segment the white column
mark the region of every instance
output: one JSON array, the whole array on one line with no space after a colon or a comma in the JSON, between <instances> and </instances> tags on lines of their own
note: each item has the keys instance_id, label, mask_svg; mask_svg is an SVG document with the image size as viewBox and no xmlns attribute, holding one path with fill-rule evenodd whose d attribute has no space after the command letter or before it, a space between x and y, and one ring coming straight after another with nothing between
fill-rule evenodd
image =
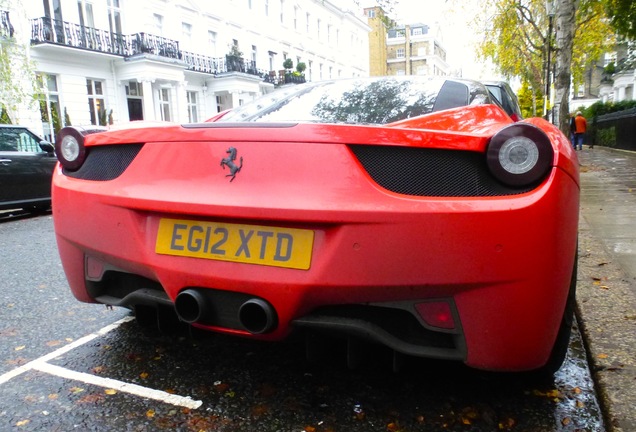
<instances>
[{"instance_id":1,"label":"white column","mask_svg":"<svg viewBox=\"0 0 636 432\"><path fill-rule=\"evenodd\" d=\"M187 82L183 81L184 82L179 82L174 90L176 96L174 100L173 106L175 113L175 117L174 121L178 123L185 123L189 122L187 102L186 88Z\"/></svg>"},{"instance_id":2,"label":"white column","mask_svg":"<svg viewBox=\"0 0 636 432\"><path fill-rule=\"evenodd\" d=\"M614 102L623 101L625 98L625 86L621 86L619 87L618 88L618 99Z\"/></svg>"},{"instance_id":3,"label":"white column","mask_svg":"<svg viewBox=\"0 0 636 432\"><path fill-rule=\"evenodd\" d=\"M153 88L152 84L154 80L145 79L141 81L142 85L143 97L143 114L144 120L151 121L156 120L155 111L155 106L153 94Z\"/></svg>"}]
</instances>

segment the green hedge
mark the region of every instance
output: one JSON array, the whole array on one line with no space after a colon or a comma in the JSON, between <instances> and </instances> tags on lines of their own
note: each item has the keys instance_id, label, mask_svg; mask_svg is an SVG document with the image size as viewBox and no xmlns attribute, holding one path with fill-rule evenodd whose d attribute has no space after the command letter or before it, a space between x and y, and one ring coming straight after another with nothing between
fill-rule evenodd
<instances>
[{"instance_id":1,"label":"green hedge","mask_svg":"<svg viewBox=\"0 0 636 432\"><path fill-rule=\"evenodd\" d=\"M625 110L633 108L636 108L636 100L624 100L626 101L614 102L597 102L588 107L581 109L583 115L588 119L602 115Z\"/></svg>"}]
</instances>

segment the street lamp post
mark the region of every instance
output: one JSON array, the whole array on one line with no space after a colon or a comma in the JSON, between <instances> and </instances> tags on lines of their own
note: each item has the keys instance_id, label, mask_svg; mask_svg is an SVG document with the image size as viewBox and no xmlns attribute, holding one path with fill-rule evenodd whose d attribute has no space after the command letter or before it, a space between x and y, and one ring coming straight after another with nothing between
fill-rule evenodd
<instances>
[{"instance_id":1,"label":"street lamp post","mask_svg":"<svg viewBox=\"0 0 636 432\"><path fill-rule=\"evenodd\" d=\"M544 118L549 121L548 109L550 101L550 95L551 85L550 81L551 57L551 38L553 30L553 19L555 15L555 1L546 0L546 10L548 17L548 31L546 39L547 41L546 53L547 61L545 86L544 107Z\"/></svg>"}]
</instances>

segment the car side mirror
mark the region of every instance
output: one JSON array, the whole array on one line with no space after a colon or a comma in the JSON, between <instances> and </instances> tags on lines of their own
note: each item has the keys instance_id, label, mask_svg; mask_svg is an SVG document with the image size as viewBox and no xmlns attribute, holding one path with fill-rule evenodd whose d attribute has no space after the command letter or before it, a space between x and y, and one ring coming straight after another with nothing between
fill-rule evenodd
<instances>
[{"instance_id":1,"label":"car side mirror","mask_svg":"<svg viewBox=\"0 0 636 432\"><path fill-rule=\"evenodd\" d=\"M54 147L50 142L46 141L42 141L39 143L39 147L44 151L50 154L54 153L55 148Z\"/></svg>"}]
</instances>

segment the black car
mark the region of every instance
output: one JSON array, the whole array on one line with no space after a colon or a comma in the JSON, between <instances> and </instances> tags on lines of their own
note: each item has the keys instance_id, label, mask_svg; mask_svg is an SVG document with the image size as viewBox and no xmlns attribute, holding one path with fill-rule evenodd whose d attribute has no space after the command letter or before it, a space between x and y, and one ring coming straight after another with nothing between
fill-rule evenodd
<instances>
[{"instance_id":1,"label":"black car","mask_svg":"<svg viewBox=\"0 0 636 432\"><path fill-rule=\"evenodd\" d=\"M40 211L47 210L51 203L51 186L52 174L56 161L53 145L38 136L26 127L14 125L0 125L0 210L13 209L23 209L29 211Z\"/></svg>"},{"instance_id":2,"label":"black car","mask_svg":"<svg viewBox=\"0 0 636 432\"><path fill-rule=\"evenodd\" d=\"M492 95L507 113L513 121L518 121L523 119L517 96L506 81L484 81L483 83Z\"/></svg>"}]
</instances>

